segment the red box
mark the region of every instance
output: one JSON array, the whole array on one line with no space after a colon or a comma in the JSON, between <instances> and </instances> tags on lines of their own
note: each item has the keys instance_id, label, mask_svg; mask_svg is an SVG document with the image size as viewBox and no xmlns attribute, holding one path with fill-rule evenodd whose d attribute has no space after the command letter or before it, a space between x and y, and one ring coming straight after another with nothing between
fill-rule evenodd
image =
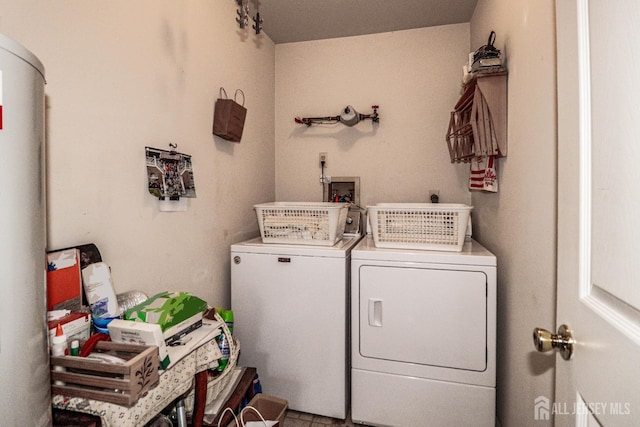
<instances>
[{"instance_id":1,"label":"red box","mask_svg":"<svg viewBox=\"0 0 640 427\"><path fill-rule=\"evenodd\" d=\"M72 248L59 251L51 252L47 254L47 311L66 309L73 311L79 311L82 303L82 283L80 257L80 250Z\"/></svg>"}]
</instances>

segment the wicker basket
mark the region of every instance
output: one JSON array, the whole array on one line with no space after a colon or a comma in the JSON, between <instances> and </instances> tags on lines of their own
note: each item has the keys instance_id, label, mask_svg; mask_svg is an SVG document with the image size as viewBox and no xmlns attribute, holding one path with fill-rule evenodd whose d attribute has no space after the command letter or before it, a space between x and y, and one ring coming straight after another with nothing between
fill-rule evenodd
<instances>
[{"instance_id":1,"label":"wicker basket","mask_svg":"<svg viewBox=\"0 0 640 427\"><path fill-rule=\"evenodd\" d=\"M207 386L206 405L207 405L214 401L224 389L232 378L232 373L237 364L240 347L239 339L235 338L229 341L230 351L229 361L223 372L215 377L211 377L208 381ZM185 399L185 405L191 413L193 409L195 401L195 394L193 389ZM226 324L219 314L215 313L215 320L221 322L223 333L227 336L232 336ZM214 368L209 371L209 376L213 371Z\"/></svg>"},{"instance_id":2,"label":"wicker basket","mask_svg":"<svg viewBox=\"0 0 640 427\"><path fill-rule=\"evenodd\" d=\"M208 404L215 400L223 389L227 386L231 378L231 374L236 366L237 364L240 348L240 341L235 337L233 337L224 321L217 312L215 315L215 319L222 322L223 333L228 337L232 337L233 339L229 340L230 354L227 365L222 373L208 381L207 388L207 393L206 404Z\"/></svg>"},{"instance_id":3,"label":"wicker basket","mask_svg":"<svg viewBox=\"0 0 640 427\"><path fill-rule=\"evenodd\" d=\"M273 202L253 206L256 212L263 243L273 243L332 246L342 239L344 232L349 207L348 203L312 202Z\"/></svg>"},{"instance_id":4,"label":"wicker basket","mask_svg":"<svg viewBox=\"0 0 640 427\"><path fill-rule=\"evenodd\" d=\"M461 204L401 203L396 204L382 203L367 208L375 246L383 248L414 249L449 251L460 252L463 246L470 213L473 207Z\"/></svg>"}]
</instances>

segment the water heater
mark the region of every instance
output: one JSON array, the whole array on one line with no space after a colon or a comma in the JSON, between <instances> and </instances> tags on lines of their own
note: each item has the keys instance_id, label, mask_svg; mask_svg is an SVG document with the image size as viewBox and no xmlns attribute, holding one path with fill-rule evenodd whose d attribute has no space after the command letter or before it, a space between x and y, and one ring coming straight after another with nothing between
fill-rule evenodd
<instances>
[{"instance_id":1,"label":"water heater","mask_svg":"<svg viewBox=\"0 0 640 427\"><path fill-rule=\"evenodd\" d=\"M45 301L46 247L44 165L45 142L44 121L45 106L43 65L33 54L10 38L0 35L0 234L1 238L0 251L0 380L3 390L0 400L1 425L25 425L46 426L51 424L50 384Z\"/></svg>"}]
</instances>

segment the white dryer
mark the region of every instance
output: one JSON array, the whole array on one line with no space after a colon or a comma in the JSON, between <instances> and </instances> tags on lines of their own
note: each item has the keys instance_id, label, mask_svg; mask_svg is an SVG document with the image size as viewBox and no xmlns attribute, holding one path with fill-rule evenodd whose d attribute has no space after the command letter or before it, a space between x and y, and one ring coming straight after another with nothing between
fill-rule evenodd
<instances>
[{"instance_id":1,"label":"white dryer","mask_svg":"<svg viewBox=\"0 0 640 427\"><path fill-rule=\"evenodd\" d=\"M379 426L456 426L493 427L495 423L496 330L496 257L474 240L467 239L461 252L410 250L376 248L371 236L367 236L352 251L351 322L352 326L351 413L353 422Z\"/></svg>"}]
</instances>

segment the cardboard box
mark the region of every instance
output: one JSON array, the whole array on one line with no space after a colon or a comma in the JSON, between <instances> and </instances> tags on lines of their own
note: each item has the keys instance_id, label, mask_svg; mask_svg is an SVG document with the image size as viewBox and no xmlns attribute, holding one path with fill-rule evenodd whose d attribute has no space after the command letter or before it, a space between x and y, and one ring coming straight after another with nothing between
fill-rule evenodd
<instances>
[{"instance_id":1,"label":"cardboard box","mask_svg":"<svg viewBox=\"0 0 640 427\"><path fill-rule=\"evenodd\" d=\"M207 305L206 301L185 292L163 292L152 297L142 303L127 310L125 314L125 320L131 320L157 324L161 327L165 341L169 344L202 325L203 312L207 309Z\"/></svg>"},{"instance_id":2,"label":"cardboard box","mask_svg":"<svg viewBox=\"0 0 640 427\"><path fill-rule=\"evenodd\" d=\"M55 320L48 321L48 331L50 341L55 335L56 329L58 324L61 324L63 332L67 337L67 341L70 343L73 339L86 340L90 337L90 330L91 322L90 315L86 313L73 312L63 317Z\"/></svg>"},{"instance_id":3,"label":"cardboard box","mask_svg":"<svg viewBox=\"0 0 640 427\"><path fill-rule=\"evenodd\" d=\"M284 426L284 420L289 401L277 397L262 393L258 393L249 401L248 405L259 411L265 421L277 421L279 422L273 426ZM246 409L243 414L244 423L257 422L264 427L264 424L256 413L250 409Z\"/></svg>"},{"instance_id":4,"label":"cardboard box","mask_svg":"<svg viewBox=\"0 0 640 427\"><path fill-rule=\"evenodd\" d=\"M73 311L79 311L82 304L82 283L80 259L80 250L73 248L59 251L54 251L47 254L47 265L46 284L47 306L48 311L65 309Z\"/></svg>"},{"instance_id":5,"label":"cardboard box","mask_svg":"<svg viewBox=\"0 0 640 427\"><path fill-rule=\"evenodd\" d=\"M130 321L118 319L113 319L107 326L112 342L128 343L151 346L157 346L160 368L165 369L169 366L170 360L166 345L159 325L141 322Z\"/></svg>"}]
</instances>

